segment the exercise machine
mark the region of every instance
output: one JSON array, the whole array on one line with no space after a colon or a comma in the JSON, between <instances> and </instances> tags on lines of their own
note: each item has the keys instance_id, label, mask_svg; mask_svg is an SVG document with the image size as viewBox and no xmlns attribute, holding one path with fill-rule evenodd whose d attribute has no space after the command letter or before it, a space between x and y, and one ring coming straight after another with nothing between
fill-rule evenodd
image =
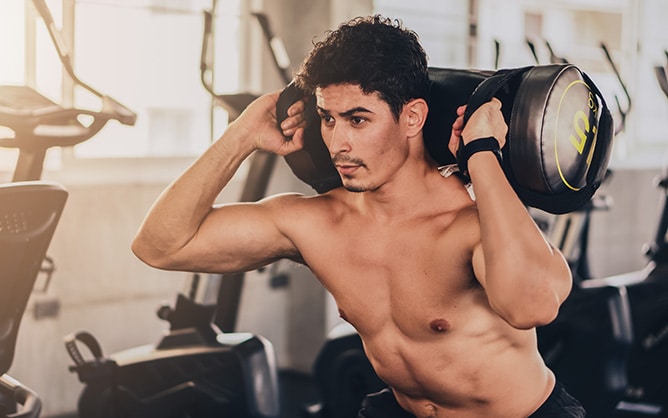
<instances>
[{"instance_id":1,"label":"exercise machine","mask_svg":"<svg viewBox=\"0 0 668 418\"><path fill-rule=\"evenodd\" d=\"M609 209L610 201L605 195L599 194L581 210L556 217L551 227L550 238L564 253L573 272L574 286L572 293L562 306L558 318L552 323L538 329L539 348L546 362L575 397L582 401L590 417L636 417L668 415L666 402L668 381L664 376L668 368L665 357L668 352L661 344L660 331L668 326L667 294L664 261L660 254L665 245L668 215L664 212L658 222L655 240L647 246L648 264L638 271L601 279L593 278L589 269L588 258L590 219L596 211ZM618 96L614 96L619 118L613 134L617 135L623 131L632 105L631 97L606 45L603 41L600 46L626 98L624 107ZM667 96L668 92L664 66L655 68L658 83ZM668 183L666 175L658 183L664 194ZM527 41L536 60L535 46Z\"/></svg>"},{"instance_id":2,"label":"exercise machine","mask_svg":"<svg viewBox=\"0 0 668 418\"><path fill-rule=\"evenodd\" d=\"M134 124L134 115L126 108L112 98L102 94L77 78L50 14L43 1L35 0L33 3L44 20L66 70L77 86L81 86L101 99L103 109L99 111L62 106L52 101L29 86L23 85L0 86L0 126L8 128L0 139L0 147L19 149L18 158L11 183L0 185L0 266L0 300L0 375L0 417L19 418L38 417L41 411L41 400L36 393L10 376L6 374L13 360L17 333L23 313L35 282L40 273L53 271L52 261L46 253L67 199L67 191L57 183L40 181L46 151L53 146L71 146L91 138L110 120L114 119L126 124ZM83 115L94 118L90 124L84 124L77 119Z\"/></svg>"},{"instance_id":3,"label":"exercise machine","mask_svg":"<svg viewBox=\"0 0 668 418\"><path fill-rule=\"evenodd\" d=\"M318 398L304 405L303 418L326 418L355 417L360 409L364 398L368 394L378 392L387 386L377 375L365 354L361 339L353 327L346 323L342 323L329 332L326 341L315 360L313 367L313 375L318 394Z\"/></svg>"},{"instance_id":4,"label":"exercise machine","mask_svg":"<svg viewBox=\"0 0 668 418\"><path fill-rule=\"evenodd\" d=\"M625 417L668 416L668 347L665 342L665 331L668 327L668 286L666 250L666 233L668 229L668 178L665 173L659 184L665 200L654 240L649 246L647 265L638 271L604 278L586 278L576 283L571 294L561 307L560 314L554 322L538 329L539 347L547 363L572 394L582 402L591 417Z\"/></svg>"},{"instance_id":5,"label":"exercise machine","mask_svg":"<svg viewBox=\"0 0 668 418\"><path fill-rule=\"evenodd\" d=\"M215 19L217 7L217 0L213 0L211 9L203 11L204 25L201 49L200 64L200 72L202 85L211 96L215 105L225 109L228 113L230 122L236 119L239 115L259 95L249 92L223 93L218 92L214 85L214 37ZM268 17L264 12L257 11L251 13L259 23L266 42L270 50L273 63L282 81L286 84L291 80L290 67L291 63L281 38L274 33Z\"/></svg>"},{"instance_id":6,"label":"exercise machine","mask_svg":"<svg viewBox=\"0 0 668 418\"><path fill-rule=\"evenodd\" d=\"M112 119L127 125L134 124L136 115L111 97L101 93L79 79L75 73L65 44L43 0L34 0L33 4L44 21L64 68L77 87L81 87L100 99L101 111L60 105L27 85L0 85L0 126L5 128L0 136L0 147L18 149L18 156L12 182L0 186L0 281L0 418L35 418L40 415L42 402L38 394L17 380L6 374L15 355L15 344L21 319L37 278L43 273L47 274L46 287L53 269L53 261L46 253L65 205L68 193L62 185L40 180L46 151L52 147L73 146L94 136ZM80 116L90 118L89 124L81 122Z\"/></svg>"},{"instance_id":7,"label":"exercise machine","mask_svg":"<svg viewBox=\"0 0 668 418\"><path fill-rule=\"evenodd\" d=\"M572 293L562 306L558 318L552 323L538 329L539 347L547 363L572 394L580 399L592 417L625 417L668 416L668 349L663 341L665 336L662 330L668 329L668 282L665 252L668 223L667 200L657 224L656 235L647 247L648 264L638 271L605 278L592 278L588 268L587 257L590 213L565 215L564 219L578 221L580 226L569 230L564 229L561 238L557 243L576 242L577 249L573 264L574 286ZM630 103L624 109L616 97L617 107L623 116L615 131L616 135L623 130ZM668 97L668 90L663 67L656 67L657 80ZM668 178L665 173L657 185L667 198ZM629 95L619 74L615 71L624 92ZM615 67L603 43L608 61Z\"/></svg>"},{"instance_id":8,"label":"exercise machine","mask_svg":"<svg viewBox=\"0 0 668 418\"><path fill-rule=\"evenodd\" d=\"M100 109L79 108L58 104L27 85L15 85L0 86L0 126L8 127L12 134L0 138L0 147L16 148L20 150L12 182L37 180L41 178L46 151L52 147L68 147L76 145L93 137L111 120L115 120L125 125L135 125L136 114L113 98L98 91L80 79L75 72L63 36L58 29L44 0L33 0L33 4L44 22L62 65L76 87L81 88L99 99ZM90 119L85 124L84 119Z\"/></svg>"},{"instance_id":9,"label":"exercise machine","mask_svg":"<svg viewBox=\"0 0 668 418\"><path fill-rule=\"evenodd\" d=\"M6 374L10 367L14 357L16 340L20 323L35 282L40 273L41 267L67 198L67 192L60 184L38 181L9 183L0 185L0 418L38 418L41 411L41 399L34 391L17 380Z\"/></svg>"},{"instance_id":10,"label":"exercise machine","mask_svg":"<svg viewBox=\"0 0 668 418\"><path fill-rule=\"evenodd\" d=\"M199 274L192 274L190 290L187 294L178 294L174 307L163 306L158 309L158 317L169 323L169 329L158 343L133 348L106 356L93 335L85 331L74 332L66 337L66 347L75 364L72 368L85 386L80 396L78 410L80 418L119 417L183 417L198 418L219 417L278 418L281 412L277 368L271 342L260 336L235 330L239 299L243 284L244 273L219 276L219 296L216 304L206 304L198 301L198 289L202 281L212 279ZM214 105L226 109L232 121L258 96L251 93L219 94L215 90L213 80L213 24L216 1L212 9L204 12L204 30L200 67L202 85L212 96ZM263 198L277 157L268 153L256 153L252 157L248 174L239 201L255 201ZM267 17L261 13L254 13L275 56L280 50L280 41L272 32ZM288 77L285 59L275 58L275 63L283 77ZM82 347L90 354L85 356Z\"/></svg>"}]
</instances>

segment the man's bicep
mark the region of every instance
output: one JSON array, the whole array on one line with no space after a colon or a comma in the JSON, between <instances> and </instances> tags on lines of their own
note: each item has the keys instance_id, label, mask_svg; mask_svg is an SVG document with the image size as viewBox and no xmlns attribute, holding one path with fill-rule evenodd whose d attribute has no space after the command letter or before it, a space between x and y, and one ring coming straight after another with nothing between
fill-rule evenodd
<instances>
[{"instance_id":1,"label":"man's bicep","mask_svg":"<svg viewBox=\"0 0 668 418\"><path fill-rule=\"evenodd\" d=\"M236 203L213 208L202 223L199 229L192 239L182 250L180 257L184 263L188 265L190 270L224 273L250 270L263 266L281 258L293 258L298 256L298 252L288 237L286 237L275 222L274 208L260 203Z\"/></svg>"}]
</instances>

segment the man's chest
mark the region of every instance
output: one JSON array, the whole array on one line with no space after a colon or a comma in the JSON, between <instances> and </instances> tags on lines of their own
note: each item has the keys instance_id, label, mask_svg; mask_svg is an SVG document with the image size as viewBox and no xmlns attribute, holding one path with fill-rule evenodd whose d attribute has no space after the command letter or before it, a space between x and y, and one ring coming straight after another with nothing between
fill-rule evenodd
<instances>
[{"instance_id":1,"label":"man's chest","mask_svg":"<svg viewBox=\"0 0 668 418\"><path fill-rule=\"evenodd\" d=\"M453 241L448 244L436 239L425 237L418 239L413 236L398 234L392 239L381 240L359 234L355 237L328 242L317 254L309 255L307 261L314 273L333 296L341 312L341 316L361 331L381 328L385 322L390 321L400 324L423 323L428 325L433 320L451 315L450 310L455 309L461 297L477 287L471 268L470 249Z\"/></svg>"}]
</instances>

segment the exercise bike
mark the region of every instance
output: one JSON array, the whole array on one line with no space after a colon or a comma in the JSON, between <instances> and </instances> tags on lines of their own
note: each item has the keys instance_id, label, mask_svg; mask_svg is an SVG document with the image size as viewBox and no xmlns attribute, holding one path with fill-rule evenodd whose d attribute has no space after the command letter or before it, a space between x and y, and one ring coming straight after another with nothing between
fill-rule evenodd
<instances>
[{"instance_id":1,"label":"exercise bike","mask_svg":"<svg viewBox=\"0 0 668 418\"><path fill-rule=\"evenodd\" d=\"M46 288L54 267L52 259L47 256L47 251L68 197L68 191L60 184L40 180L46 151L52 147L72 146L94 137L111 119L130 126L134 124L136 115L111 97L101 93L79 79L74 72L64 43L43 0L33 0L33 4L44 21L65 69L77 87L83 88L101 101L101 110L94 110L61 106L27 85L0 85L0 126L6 128L0 136L0 147L18 149L19 153L11 183L0 184L0 418L38 418L41 412L42 401L38 394L6 373L12 364L19 326L29 298L38 277L46 273ZM85 125L80 120L81 115L92 120Z\"/></svg>"},{"instance_id":2,"label":"exercise bike","mask_svg":"<svg viewBox=\"0 0 668 418\"><path fill-rule=\"evenodd\" d=\"M668 244L666 235L668 231L668 171L665 170L658 184L664 200L654 239L647 247L648 264L638 271L605 278L592 278L584 274L577 276L572 293L562 306L559 317L552 323L538 329L539 346L547 363L575 396L582 402L592 417L668 417L668 314ZM656 67L657 80L668 98L668 85L665 68ZM586 232L580 238L580 254L586 258L587 242Z\"/></svg>"}]
</instances>

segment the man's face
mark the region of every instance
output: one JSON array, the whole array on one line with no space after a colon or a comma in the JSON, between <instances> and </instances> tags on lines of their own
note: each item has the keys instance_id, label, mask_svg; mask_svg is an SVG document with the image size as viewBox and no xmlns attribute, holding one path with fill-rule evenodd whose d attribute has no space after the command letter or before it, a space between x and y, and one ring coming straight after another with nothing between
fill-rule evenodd
<instances>
[{"instance_id":1,"label":"man's face","mask_svg":"<svg viewBox=\"0 0 668 418\"><path fill-rule=\"evenodd\" d=\"M407 157L408 150L406 142L401 140L405 135L400 122L395 120L387 103L381 100L377 93L365 94L358 85L338 84L316 89L317 110L321 118L321 133L333 161L342 179L344 187L350 191L359 192L375 190L388 181L398 167Z\"/></svg>"}]
</instances>

